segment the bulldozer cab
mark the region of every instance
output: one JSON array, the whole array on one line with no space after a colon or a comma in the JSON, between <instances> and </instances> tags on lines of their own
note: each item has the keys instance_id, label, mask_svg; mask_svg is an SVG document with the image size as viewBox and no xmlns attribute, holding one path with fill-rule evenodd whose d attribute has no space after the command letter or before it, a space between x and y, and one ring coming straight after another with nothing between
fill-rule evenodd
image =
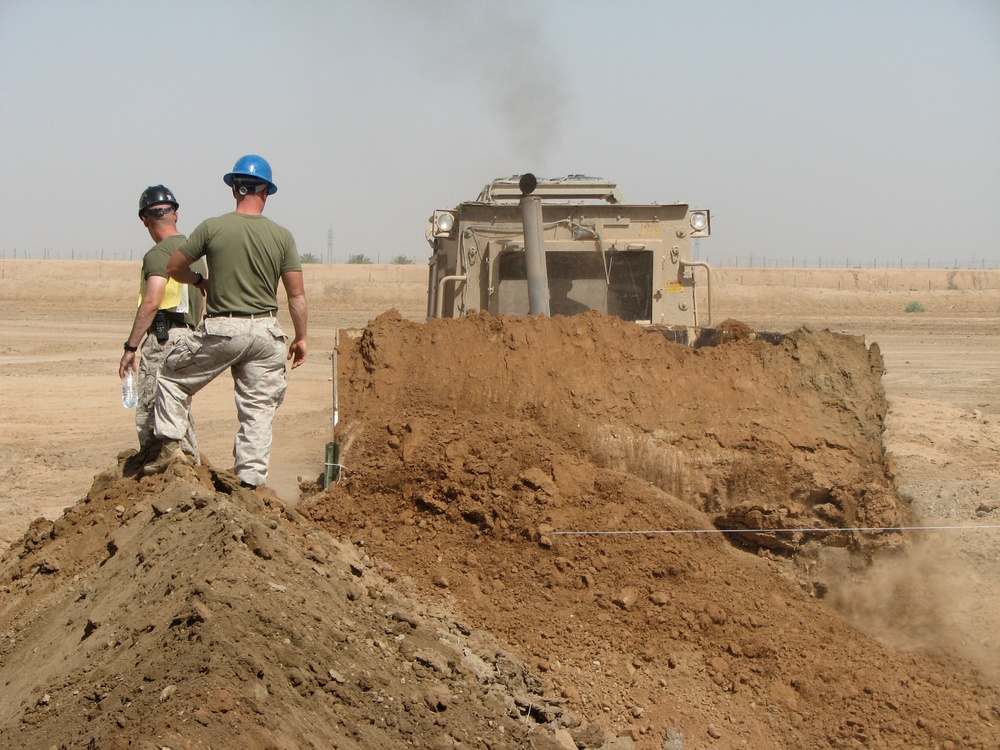
<instances>
[{"instance_id":1,"label":"bulldozer cab","mask_svg":"<svg viewBox=\"0 0 1000 750\"><path fill-rule=\"evenodd\" d=\"M614 182L576 175L558 179L538 179L526 174L488 183L476 200L433 212L426 237L433 251L429 263L427 317L460 317L483 311L498 315L527 315L539 309L532 305L532 293L541 282L549 315L570 315L593 310L643 324L694 326L711 325L710 266L692 258L691 240L710 236L710 211L679 204L628 204ZM707 309L699 311L695 274L703 275L708 285ZM526 220L525 206L528 199L540 204L540 222ZM541 258L541 281L532 271L532 257Z\"/></svg>"}]
</instances>

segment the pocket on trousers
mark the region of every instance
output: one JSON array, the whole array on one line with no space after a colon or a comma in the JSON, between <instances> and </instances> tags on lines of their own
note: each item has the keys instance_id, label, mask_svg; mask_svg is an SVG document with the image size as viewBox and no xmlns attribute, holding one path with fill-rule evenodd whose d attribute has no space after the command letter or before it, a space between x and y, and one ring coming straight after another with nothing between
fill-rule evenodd
<instances>
[{"instance_id":1,"label":"pocket on trousers","mask_svg":"<svg viewBox=\"0 0 1000 750\"><path fill-rule=\"evenodd\" d=\"M192 360L195 354L201 349L202 343L198 336L191 336L177 340L164 359L163 366L166 371L172 370L176 371L184 369Z\"/></svg>"},{"instance_id":2,"label":"pocket on trousers","mask_svg":"<svg viewBox=\"0 0 1000 750\"><path fill-rule=\"evenodd\" d=\"M237 327L228 318L222 317L213 317L204 319L203 324L205 333L209 335L231 338L238 334Z\"/></svg>"},{"instance_id":3,"label":"pocket on trousers","mask_svg":"<svg viewBox=\"0 0 1000 750\"><path fill-rule=\"evenodd\" d=\"M283 330L277 320L277 318L274 318L267 328L268 332L277 340L283 342L287 341L287 335Z\"/></svg>"}]
</instances>

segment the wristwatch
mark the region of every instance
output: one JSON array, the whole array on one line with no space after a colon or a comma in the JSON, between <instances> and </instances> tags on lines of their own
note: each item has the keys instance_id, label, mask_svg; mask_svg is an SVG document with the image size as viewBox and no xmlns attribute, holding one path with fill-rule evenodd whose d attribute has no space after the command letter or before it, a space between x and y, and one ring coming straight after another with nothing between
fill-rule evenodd
<instances>
[{"instance_id":1,"label":"wristwatch","mask_svg":"<svg viewBox=\"0 0 1000 750\"><path fill-rule=\"evenodd\" d=\"M201 284L205 282L206 278L199 272L195 272L198 277L198 279L194 284L195 287L200 287Z\"/></svg>"},{"instance_id":2,"label":"wristwatch","mask_svg":"<svg viewBox=\"0 0 1000 750\"><path fill-rule=\"evenodd\" d=\"M124 350L130 352L136 352L138 349L138 347L130 345L128 341L126 341L123 346Z\"/></svg>"}]
</instances>

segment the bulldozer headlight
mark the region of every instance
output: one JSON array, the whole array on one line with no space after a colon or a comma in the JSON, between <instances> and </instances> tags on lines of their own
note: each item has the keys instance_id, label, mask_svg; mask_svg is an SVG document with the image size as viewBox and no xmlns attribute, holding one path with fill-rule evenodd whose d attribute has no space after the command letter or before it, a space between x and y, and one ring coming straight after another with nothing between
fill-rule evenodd
<instances>
[{"instance_id":1,"label":"bulldozer headlight","mask_svg":"<svg viewBox=\"0 0 1000 750\"><path fill-rule=\"evenodd\" d=\"M692 230L691 237L702 237L710 235L710 213L706 210L696 210L690 212L690 225Z\"/></svg>"},{"instance_id":2,"label":"bulldozer headlight","mask_svg":"<svg viewBox=\"0 0 1000 750\"><path fill-rule=\"evenodd\" d=\"M449 236L455 224L455 214L449 211L435 211L432 221L434 236L439 237Z\"/></svg>"}]
</instances>

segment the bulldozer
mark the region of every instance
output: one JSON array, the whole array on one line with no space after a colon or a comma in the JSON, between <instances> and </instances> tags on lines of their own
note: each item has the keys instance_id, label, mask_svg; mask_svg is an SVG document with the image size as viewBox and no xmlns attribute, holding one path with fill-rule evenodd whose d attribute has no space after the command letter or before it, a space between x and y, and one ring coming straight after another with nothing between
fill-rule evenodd
<instances>
[{"instance_id":1,"label":"bulldozer","mask_svg":"<svg viewBox=\"0 0 1000 750\"><path fill-rule=\"evenodd\" d=\"M575 175L554 179L539 179L528 173L490 182L475 200L433 212L425 235L433 251L429 263L427 318L459 318L483 311L496 315L570 315L592 310L645 325L699 329L711 326L711 266L692 257L692 241L711 236L711 211L679 203L634 204L626 202L617 185L604 179ZM707 293L697 293L696 276L703 276Z\"/></svg>"}]
</instances>

